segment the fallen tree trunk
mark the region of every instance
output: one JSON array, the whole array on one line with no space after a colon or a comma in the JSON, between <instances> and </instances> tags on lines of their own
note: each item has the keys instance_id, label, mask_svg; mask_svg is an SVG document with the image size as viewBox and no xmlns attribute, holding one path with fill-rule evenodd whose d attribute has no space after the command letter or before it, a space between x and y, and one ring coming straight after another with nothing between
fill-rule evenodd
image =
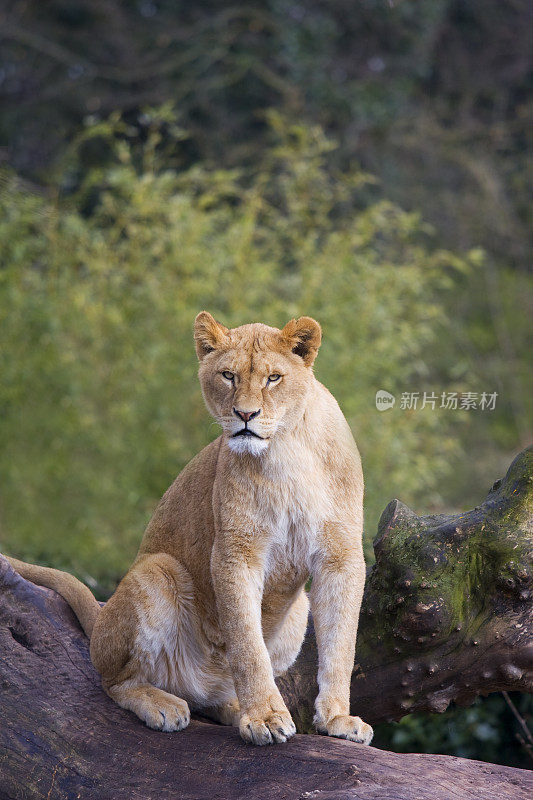
<instances>
[{"instance_id":1,"label":"fallen tree trunk","mask_svg":"<svg viewBox=\"0 0 533 800\"><path fill-rule=\"evenodd\" d=\"M9 800L146 800L174 797L184 800L247 799L257 796L277 800L350 800L372 798L399 800L443 800L457 796L464 800L526 800L533 790L533 772L443 756L399 755L320 736L297 736L286 744L268 748L253 748L242 743L235 729L195 721L182 733L163 733L147 729L134 715L121 709L104 694L88 656L88 645L69 607L57 594L29 583L16 574L5 560L0 558L0 704L2 721L0 731L0 799Z\"/></svg>"},{"instance_id":2,"label":"fallen tree trunk","mask_svg":"<svg viewBox=\"0 0 533 800\"><path fill-rule=\"evenodd\" d=\"M395 499L383 512L374 544L376 562L369 574L363 601L352 686L352 711L370 723L396 720L411 712L443 712L451 701L468 706L477 696L503 690L533 692L533 446L516 457L503 480L497 481L480 507L460 515L419 516ZM300 731L312 730L313 699L316 694L316 645L311 627L297 662L279 683Z\"/></svg>"},{"instance_id":3,"label":"fallen tree trunk","mask_svg":"<svg viewBox=\"0 0 533 800\"><path fill-rule=\"evenodd\" d=\"M525 800L533 791L533 775L525 771L442 756L398 755L318 736L298 736L285 745L261 749L244 746L235 730L196 721L183 733L169 734L148 730L137 718L119 708L103 692L88 655L88 644L69 606L56 594L25 581L0 557L0 800L68 799L113 800L175 796L181 798L248 798L258 793L274 800L311 797L323 800L362 798L437 800L451 797ZM417 517L395 500L384 512L376 542L376 563L367 582L353 685L353 709L370 722L399 717L414 710L442 711L452 699L468 703L476 694L505 689L533 690L532 595L532 452L531 448L516 459L504 480L495 486L481 506L461 516ZM309 729L315 690L316 652L311 628L299 660L279 684L302 731Z\"/></svg>"}]
</instances>

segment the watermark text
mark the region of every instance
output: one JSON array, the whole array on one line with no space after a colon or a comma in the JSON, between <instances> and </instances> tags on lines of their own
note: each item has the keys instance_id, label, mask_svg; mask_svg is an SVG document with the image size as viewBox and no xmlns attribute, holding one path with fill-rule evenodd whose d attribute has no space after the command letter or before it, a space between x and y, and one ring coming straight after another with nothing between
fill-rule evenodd
<instances>
[{"instance_id":1,"label":"watermark text","mask_svg":"<svg viewBox=\"0 0 533 800\"><path fill-rule=\"evenodd\" d=\"M454 392L416 391L414 392L402 392L398 404L400 410L422 410L428 407L432 410L441 409L447 410L486 411L495 411L498 392ZM376 408L382 412L393 408L396 402L396 397L388 391L382 389L376 392L375 400Z\"/></svg>"}]
</instances>

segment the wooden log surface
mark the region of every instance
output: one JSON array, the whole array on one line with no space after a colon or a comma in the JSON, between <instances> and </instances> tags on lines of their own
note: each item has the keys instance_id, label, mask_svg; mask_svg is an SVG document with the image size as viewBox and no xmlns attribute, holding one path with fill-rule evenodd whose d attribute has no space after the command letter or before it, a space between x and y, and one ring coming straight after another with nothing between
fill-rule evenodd
<instances>
[{"instance_id":1,"label":"wooden log surface","mask_svg":"<svg viewBox=\"0 0 533 800\"><path fill-rule=\"evenodd\" d=\"M87 641L67 603L53 592L27 582L15 573L5 559L0 559L0 800L146 800L168 798L187 800L238 800L259 797L274 800L371 800L525 800L533 797L533 772L446 756L394 754L369 747L313 735L298 735L285 744L258 749L242 743L236 730L193 719L189 728L179 733L163 733L147 729L134 715L121 709L105 695L89 658Z\"/></svg>"}]
</instances>

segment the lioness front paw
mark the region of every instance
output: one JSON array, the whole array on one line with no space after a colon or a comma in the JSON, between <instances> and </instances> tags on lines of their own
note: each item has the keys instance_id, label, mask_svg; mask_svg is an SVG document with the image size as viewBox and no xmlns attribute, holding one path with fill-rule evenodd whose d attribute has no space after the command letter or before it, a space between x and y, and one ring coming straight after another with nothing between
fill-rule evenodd
<instances>
[{"instance_id":1,"label":"lioness front paw","mask_svg":"<svg viewBox=\"0 0 533 800\"><path fill-rule=\"evenodd\" d=\"M251 716L245 713L241 717L239 724L240 735L245 742L256 745L265 745L285 742L297 732L293 721L288 711L274 711L262 717Z\"/></svg>"},{"instance_id":2,"label":"lioness front paw","mask_svg":"<svg viewBox=\"0 0 533 800\"><path fill-rule=\"evenodd\" d=\"M321 732L327 733L327 735L339 738L347 739L351 741L363 744L369 744L373 737L373 730L371 726L364 722L361 718L347 715L340 715L329 721Z\"/></svg>"}]
</instances>

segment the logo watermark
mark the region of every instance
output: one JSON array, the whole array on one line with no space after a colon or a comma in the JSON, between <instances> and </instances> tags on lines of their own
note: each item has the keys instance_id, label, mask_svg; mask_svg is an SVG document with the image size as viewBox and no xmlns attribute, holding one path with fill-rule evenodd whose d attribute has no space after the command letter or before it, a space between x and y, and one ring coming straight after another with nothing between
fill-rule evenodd
<instances>
[{"instance_id":1,"label":"logo watermark","mask_svg":"<svg viewBox=\"0 0 533 800\"><path fill-rule=\"evenodd\" d=\"M375 397L376 408L381 411L385 411L389 409L393 408L396 400L395 396L385 390L378 390Z\"/></svg>"},{"instance_id":2,"label":"logo watermark","mask_svg":"<svg viewBox=\"0 0 533 800\"><path fill-rule=\"evenodd\" d=\"M433 391L429 392L401 392L399 406L400 410L423 410L424 408L452 410L470 410L491 411L495 410L498 392L443 392L437 393ZM387 391L382 389L376 392L375 399L376 408L380 411L385 411L393 408L397 398Z\"/></svg>"}]
</instances>

